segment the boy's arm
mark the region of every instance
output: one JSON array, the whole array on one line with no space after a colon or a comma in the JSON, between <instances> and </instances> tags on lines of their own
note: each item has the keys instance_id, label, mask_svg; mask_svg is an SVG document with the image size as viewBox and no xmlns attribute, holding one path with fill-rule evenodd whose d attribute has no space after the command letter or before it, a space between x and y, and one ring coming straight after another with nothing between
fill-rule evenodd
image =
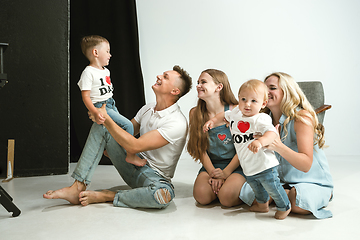
<instances>
[{"instance_id":1,"label":"boy's arm","mask_svg":"<svg viewBox=\"0 0 360 240\"><path fill-rule=\"evenodd\" d=\"M96 115L97 111L96 107L93 104L90 98L90 90L83 90L82 92L81 90L82 99L87 109L94 115Z\"/></svg>"},{"instance_id":2,"label":"boy's arm","mask_svg":"<svg viewBox=\"0 0 360 240\"><path fill-rule=\"evenodd\" d=\"M93 116L95 116L95 119L97 124L101 124L100 121L103 120L103 117L97 109L93 104L90 98L90 90L83 90L82 92L81 90L82 99L86 107Z\"/></svg>"},{"instance_id":3,"label":"boy's arm","mask_svg":"<svg viewBox=\"0 0 360 240\"><path fill-rule=\"evenodd\" d=\"M204 124L203 129L204 133L205 132L213 128L215 126L213 125L219 124L223 121L225 116L225 112L220 112Z\"/></svg>"}]
</instances>

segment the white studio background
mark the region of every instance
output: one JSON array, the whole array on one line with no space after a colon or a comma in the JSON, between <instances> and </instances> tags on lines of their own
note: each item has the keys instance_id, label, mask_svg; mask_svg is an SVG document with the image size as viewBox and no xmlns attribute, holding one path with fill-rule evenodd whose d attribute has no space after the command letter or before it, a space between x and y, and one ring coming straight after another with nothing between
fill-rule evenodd
<instances>
[{"instance_id":1,"label":"white studio background","mask_svg":"<svg viewBox=\"0 0 360 240\"><path fill-rule=\"evenodd\" d=\"M175 65L179 65L188 71L193 79L193 89L179 101L183 113L188 117L188 112L197 102L196 82L202 70L209 68L215 68L223 71L228 75L235 97L241 84L251 78L263 79L269 74L276 71L286 72L294 77L296 81L319 80L323 82L325 93L325 103L332 105L332 109L328 110L325 117L327 155L345 155L360 156L358 149L360 132L358 124L360 119L358 104L360 99L360 13L360 1L356 0L255 0L249 1L232 0L136 0L137 8L140 44L140 55L145 87L146 102L156 101L151 86L156 82L156 75L170 69Z\"/></svg>"}]
</instances>

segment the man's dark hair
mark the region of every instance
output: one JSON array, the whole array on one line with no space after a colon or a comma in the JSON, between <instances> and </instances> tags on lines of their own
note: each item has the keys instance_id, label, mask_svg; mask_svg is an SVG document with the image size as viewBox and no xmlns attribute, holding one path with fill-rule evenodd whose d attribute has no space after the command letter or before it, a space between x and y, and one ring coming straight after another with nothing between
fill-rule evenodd
<instances>
[{"instance_id":1,"label":"man's dark hair","mask_svg":"<svg viewBox=\"0 0 360 240\"><path fill-rule=\"evenodd\" d=\"M181 79L183 84L180 87L180 91L179 98L180 98L189 92L192 87L192 79L188 73L188 72L184 70L184 69L177 65L175 65L172 69L180 74L180 79Z\"/></svg>"}]
</instances>

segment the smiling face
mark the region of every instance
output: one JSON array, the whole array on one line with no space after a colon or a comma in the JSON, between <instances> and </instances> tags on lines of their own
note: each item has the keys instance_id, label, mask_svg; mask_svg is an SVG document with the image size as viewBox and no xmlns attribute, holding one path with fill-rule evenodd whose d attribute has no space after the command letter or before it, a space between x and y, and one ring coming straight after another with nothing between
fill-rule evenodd
<instances>
[{"instance_id":1,"label":"smiling face","mask_svg":"<svg viewBox=\"0 0 360 240\"><path fill-rule=\"evenodd\" d=\"M255 91L249 88L244 88L246 89L241 90L239 94L239 104L238 106L243 115L249 117L253 116L259 113L260 110L266 106L267 102L264 98L264 94L258 91Z\"/></svg>"},{"instance_id":2,"label":"smiling face","mask_svg":"<svg viewBox=\"0 0 360 240\"><path fill-rule=\"evenodd\" d=\"M216 84L213 79L208 73L204 72L200 74L200 76L197 83L198 83L196 87L198 94L198 98L204 100L213 96L215 92L219 93L222 88L222 85L220 84Z\"/></svg>"},{"instance_id":3,"label":"smiling face","mask_svg":"<svg viewBox=\"0 0 360 240\"><path fill-rule=\"evenodd\" d=\"M102 68L103 67L109 65L109 61L111 57L110 50L110 44L108 42L102 41L97 47L96 45L97 55L98 61Z\"/></svg>"},{"instance_id":4,"label":"smiling face","mask_svg":"<svg viewBox=\"0 0 360 240\"><path fill-rule=\"evenodd\" d=\"M155 83L152 87L152 88L155 93L174 94L178 94L180 93L176 91L180 91L179 88L178 84L181 82L179 78L180 78L180 74L177 72L173 70L169 70L160 75L156 76L157 79Z\"/></svg>"},{"instance_id":5,"label":"smiling face","mask_svg":"<svg viewBox=\"0 0 360 240\"><path fill-rule=\"evenodd\" d=\"M284 95L283 90L280 88L279 83L279 78L276 76L271 76L266 79L265 84L267 85L268 89L268 97L269 97L267 106L270 110L275 107L280 109L282 98L283 100Z\"/></svg>"}]
</instances>

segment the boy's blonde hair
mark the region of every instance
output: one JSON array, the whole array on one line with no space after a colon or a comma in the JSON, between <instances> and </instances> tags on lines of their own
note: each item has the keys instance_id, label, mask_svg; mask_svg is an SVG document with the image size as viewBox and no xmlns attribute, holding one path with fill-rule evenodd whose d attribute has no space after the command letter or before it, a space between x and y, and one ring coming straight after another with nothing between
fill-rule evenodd
<instances>
[{"instance_id":1,"label":"boy's blonde hair","mask_svg":"<svg viewBox=\"0 0 360 240\"><path fill-rule=\"evenodd\" d=\"M265 83L259 80L255 79L251 79L244 83L243 83L239 89L238 95L240 95L240 92L246 89L248 89L255 92L260 95L263 95L263 101L267 101L268 99L268 89Z\"/></svg>"},{"instance_id":2,"label":"boy's blonde hair","mask_svg":"<svg viewBox=\"0 0 360 240\"><path fill-rule=\"evenodd\" d=\"M91 53L92 52L88 50L91 50L96 46L103 42L109 43L109 42L106 38L96 35L89 35L91 36L86 36L81 39L81 44L80 42L82 53L89 59Z\"/></svg>"}]
</instances>

